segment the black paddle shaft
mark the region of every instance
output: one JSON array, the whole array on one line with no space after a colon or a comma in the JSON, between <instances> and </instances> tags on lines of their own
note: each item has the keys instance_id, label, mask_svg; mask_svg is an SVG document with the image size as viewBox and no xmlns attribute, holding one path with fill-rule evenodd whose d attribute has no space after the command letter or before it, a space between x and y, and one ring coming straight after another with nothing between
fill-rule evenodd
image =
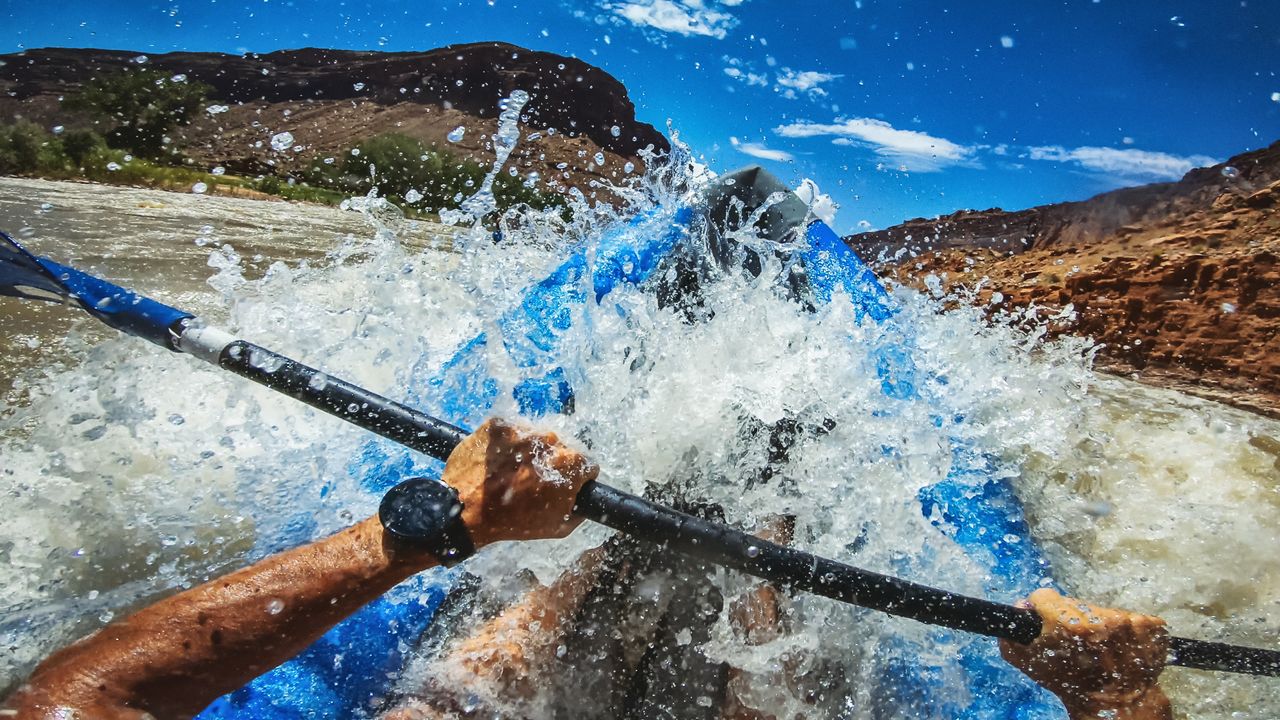
<instances>
[{"instance_id":1,"label":"black paddle shaft","mask_svg":"<svg viewBox=\"0 0 1280 720\"><path fill-rule=\"evenodd\" d=\"M594 481L582 487L574 510L583 517L663 547L786 586L844 602L948 628L1026 643L1038 637L1043 623L1033 611L950 592L866 570L766 541L731 527L694 517ZM251 343L238 340L222 349L219 366L372 432L443 461L468 434L460 428ZM1280 677L1280 652L1174 637L1168 663L1191 668Z\"/></svg>"}]
</instances>

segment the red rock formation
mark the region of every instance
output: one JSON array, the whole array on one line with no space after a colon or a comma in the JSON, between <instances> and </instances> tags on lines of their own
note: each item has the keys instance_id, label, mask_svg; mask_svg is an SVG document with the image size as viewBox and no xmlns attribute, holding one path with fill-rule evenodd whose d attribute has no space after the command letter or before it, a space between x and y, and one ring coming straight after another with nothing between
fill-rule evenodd
<instances>
[{"instance_id":1,"label":"red rock formation","mask_svg":"<svg viewBox=\"0 0 1280 720\"><path fill-rule=\"evenodd\" d=\"M1157 384L1174 386L1280 416L1280 188L1280 142L1269 147L1232 158L1221 166L1194 170L1178 182L1118 190L1081 202L1046 206L1013 213L992 211L958 213L931 221L917 220L888 230L845 239L867 257L893 257L902 246L909 248L894 261L887 261L881 270L909 284L920 284L930 273L944 278L946 286L984 284L977 300L986 303L999 291L1004 308L1038 305L1055 312L1070 303L1076 312L1076 321L1056 327L1053 332L1091 336L1104 345L1099 355L1099 367Z\"/></svg>"}]
</instances>

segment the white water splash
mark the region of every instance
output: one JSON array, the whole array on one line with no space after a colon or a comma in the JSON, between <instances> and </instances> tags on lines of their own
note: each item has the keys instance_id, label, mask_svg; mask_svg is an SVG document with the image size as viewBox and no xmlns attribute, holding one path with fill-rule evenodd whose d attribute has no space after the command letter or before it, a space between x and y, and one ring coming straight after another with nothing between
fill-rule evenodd
<instances>
[{"instance_id":1,"label":"white water splash","mask_svg":"<svg viewBox=\"0 0 1280 720\"><path fill-rule=\"evenodd\" d=\"M900 412L884 397L869 350L896 341L883 327L856 323L848 304L839 300L808 314L777 295L770 280L781 268L769 266L758 281L730 275L707 287L708 321L691 325L640 290L626 289L577 311L562 359L577 391L575 414L543 419L565 436L587 438L608 482L634 491L696 469L699 491L745 527L781 511L799 517L798 546L963 592L981 592L983 575L920 514L916 492L951 468L945 432L958 432L1012 475L1066 588L1088 597L1166 614L1179 634L1276 646L1280 574L1272 557L1280 515L1275 479L1280 424L1111 382L1098 391L1083 343L1036 341L1038 326L990 325L967 304L899 289L894 295L917 338L920 373L947 382L925 387L943 416L964 416L964 425L939 428L922 407ZM0 424L0 486L6 510L0 518L0 639L15 651L0 658L0 687L11 687L39 656L147 598L187 586L303 537L320 537L374 511L378 498L361 489L359 455L367 435L268 391L129 338L86 341L74 330L78 361L25 374L31 403L11 409ZM615 189L626 204L620 211L575 200L573 222L510 210L500 252L476 243L461 254L407 248L411 225L374 195L347 203L371 222L369 234L339 242L325 258L248 271L252 254L223 245L210 256L212 300L228 328L390 397L412 396L462 341L481 331L499 333L494 320L572 249L634 213L672 205L708 177L676 139L674 161ZM757 648L744 647L722 622L707 647L757 677L760 700L779 712L810 712L800 694L822 668L838 667L850 718L876 715L872 681L886 637L931 641L926 628L810 597L796 597L794 633ZM1171 670L1167 676L1176 703L1194 717L1275 717L1280 703L1273 681ZM587 526L565 542L494 546L469 564L491 586L502 586L523 569L549 581L607 532ZM797 444L783 479L742 486L763 462L742 419L834 419L829 434ZM522 373L496 348L488 359L503 395L496 412L513 413L509 392ZM954 679L953 646L936 646L940 674ZM223 200L200 197L190 211L195 227L208 222L195 211ZM723 576L725 592L737 593L743 581ZM951 688L959 702L970 690L957 678ZM202 289L176 288L177 303ZM900 448L895 462L885 462L886 445Z\"/></svg>"},{"instance_id":2,"label":"white water splash","mask_svg":"<svg viewBox=\"0 0 1280 720\"><path fill-rule=\"evenodd\" d=\"M503 168L519 140L519 127L520 113L531 98L526 91L517 89L500 102L501 111L498 118L498 126L492 138L495 155L494 163L474 194L462 201L458 210L444 210L440 212L441 220L449 225L466 224L474 225L478 220L497 209L497 201L493 193L493 185L498 174Z\"/></svg>"}]
</instances>

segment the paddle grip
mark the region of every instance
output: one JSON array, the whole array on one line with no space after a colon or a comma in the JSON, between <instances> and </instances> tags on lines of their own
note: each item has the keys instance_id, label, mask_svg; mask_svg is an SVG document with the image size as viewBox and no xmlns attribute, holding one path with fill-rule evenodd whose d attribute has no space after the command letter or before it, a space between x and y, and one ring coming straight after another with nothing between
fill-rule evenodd
<instances>
[{"instance_id":1,"label":"paddle grip","mask_svg":"<svg viewBox=\"0 0 1280 720\"><path fill-rule=\"evenodd\" d=\"M596 482L589 482L579 492L575 511L583 517L677 552L730 568L798 590L943 627L1027 643L1040 635L1041 621L1033 611L954 593L869 571L764 540L728 526L704 520ZM236 340L222 349L219 366L405 446L442 460L468 435L465 430L246 341ZM1280 677L1280 651L1172 637L1169 664L1198 669Z\"/></svg>"}]
</instances>

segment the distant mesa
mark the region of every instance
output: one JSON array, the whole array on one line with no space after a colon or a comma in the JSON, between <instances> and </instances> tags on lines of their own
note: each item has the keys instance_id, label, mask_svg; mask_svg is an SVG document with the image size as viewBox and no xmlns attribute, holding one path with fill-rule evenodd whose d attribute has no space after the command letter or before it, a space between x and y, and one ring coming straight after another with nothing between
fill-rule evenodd
<instances>
[{"instance_id":1,"label":"distant mesa","mask_svg":"<svg viewBox=\"0 0 1280 720\"><path fill-rule=\"evenodd\" d=\"M538 135L522 142L512 159L521 173L535 172L548 185L594 192L591 180L616 182L644 168L641 154L647 147L660 154L669 151L669 141L651 125L637 121L626 88L608 73L580 60L497 42L452 45L430 51L389 53L309 48L248 55L179 52L153 55L131 51L47 48L0 56L0 123L26 119L48 127L77 125L58 101L92 77L142 65L210 85L213 113L202 113L200 121L180 131L187 155L201 163L243 173L290 173L318 158L345 151L365 138L395 131L486 164L494 157L486 140L496 127L499 101L518 88L532 95L523 115L525 133ZM291 133L295 144L283 150L272 146L271 138L285 132ZM460 125L466 129L458 143L445 138ZM595 163L597 151L604 154L604 165Z\"/></svg>"}]
</instances>

